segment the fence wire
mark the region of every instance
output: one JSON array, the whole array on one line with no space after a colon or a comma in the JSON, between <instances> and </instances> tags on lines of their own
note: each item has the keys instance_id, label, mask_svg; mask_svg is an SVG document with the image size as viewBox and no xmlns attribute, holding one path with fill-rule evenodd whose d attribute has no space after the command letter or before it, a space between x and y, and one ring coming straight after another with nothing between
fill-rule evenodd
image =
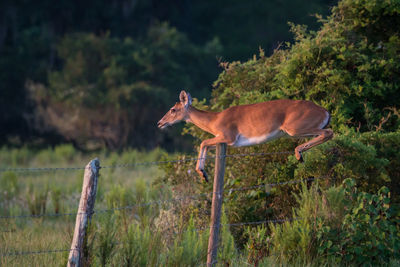
<instances>
[{"instance_id":1,"label":"fence wire","mask_svg":"<svg viewBox=\"0 0 400 267\"><path fill-rule=\"evenodd\" d=\"M56 253L67 252L72 251L77 249L56 249L54 250L30 251L16 251L0 254L0 257L17 256L34 255L50 253ZM228 226L237 227L249 225L256 225L270 223L280 223L288 221L292 221L295 219L275 219L273 220L256 221L252 222L245 222L226 224L221 224L217 227L221 227ZM194 229L192 230L194 231L200 231L212 228L214 226L210 226L206 227ZM123 244L120 242L116 242L116 244ZM168 228L164 231L169 230Z\"/></svg>"},{"instance_id":2,"label":"fence wire","mask_svg":"<svg viewBox=\"0 0 400 267\"><path fill-rule=\"evenodd\" d=\"M35 255L40 254L58 253L65 252L69 252L78 249L54 249L56 250L51 250L33 251L17 251L1 254L0 253L0 257L17 256Z\"/></svg>"},{"instance_id":3,"label":"fence wire","mask_svg":"<svg viewBox=\"0 0 400 267\"><path fill-rule=\"evenodd\" d=\"M198 199L202 197L212 196L215 193L221 193L219 192L211 192L209 193L204 193L187 196L180 197L176 198L172 198L164 200L153 201L144 203L139 203L115 208L94 210L92 214L96 214L112 212L123 210L135 209L136 208L154 205L160 205L165 204L171 202L177 202L182 201L188 199ZM228 189L230 190L223 190L229 194L236 192L245 191L254 189L263 188L273 187L292 184L296 184L304 182L314 181L320 179L325 179L330 178L327 176L322 176L320 177L294 180L283 182L270 183L238 188ZM56 213L34 214L30 214L11 216L0 216L0 219L15 219L32 218L32 219L44 217L50 217L73 216L77 216L87 214L83 212L71 212L67 213Z\"/></svg>"},{"instance_id":4,"label":"fence wire","mask_svg":"<svg viewBox=\"0 0 400 267\"><path fill-rule=\"evenodd\" d=\"M219 192L207 193L199 194L177 198L173 198L165 200L155 201L130 205L116 208L95 210L93 213L98 214L118 211L132 209L139 207L164 204L169 202L182 201L185 199L197 199L206 196L210 196L215 193L221 193ZM99 167L104 169L125 168L141 166L157 165L175 163L182 163L199 160L201 158L193 157L185 159L145 162L142 162L104 166ZM46 172L69 171L78 171L85 170L86 167L57 167L53 168L49 167L50 168L0 168L0 174L8 171L24 173L25 172ZM325 175L324 177L310 178L306 179L255 185L246 187L226 189L229 193L249 190L290 184L294 184L318 179L327 178ZM9 216L0 216L0 219L19 219L49 217L74 216L78 216L86 213L69 212L71 213L58 213L36 214ZM48 253L58 253L71 251L76 249L56 249L52 250L32 251L17 251L1 254L0 255L2 257L13 256L36 255ZM292 219L276 219L272 220L268 220L251 222L242 222L227 224L221 224L217 227L229 226L230 227L238 227L248 225L256 225L270 223L279 223L294 220ZM228 158L254 156L266 156L291 154L291 151L284 151L282 152L272 152L250 153L244 153L227 155L217 158ZM202 229L194 229L198 231L217 226L210 226ZM218 156L209 156L208 159L214 159ZM5 232L11 232L13 231L6 230ZM217 262L213 262L214 265Z\"/></svg>"},{"instance_id":5,"label":"fence wire","mask_svg":"<svg viewBox=\"0 0 400 267\"><path fill-rule=\"evenodd\" d=\"M100 168L106 169L121 168L126 168L140 166L159 165L173 163L183 163L192 161L196 161L202 159L228 158L238 157L255 156L264 156L279 155L292 154L292 151L284 151L282 152L270 152L250 153L246 153L230 154L223 156L208 156L204 158L192 157L186 159L182 159L159 161L141 162L131 163L100 166ZM14 172L45 172L68 171L72 171L85 170L86 167L41 167L37 168L0 168L0 173L11 171Z\"/></svg>"}]
</instances>

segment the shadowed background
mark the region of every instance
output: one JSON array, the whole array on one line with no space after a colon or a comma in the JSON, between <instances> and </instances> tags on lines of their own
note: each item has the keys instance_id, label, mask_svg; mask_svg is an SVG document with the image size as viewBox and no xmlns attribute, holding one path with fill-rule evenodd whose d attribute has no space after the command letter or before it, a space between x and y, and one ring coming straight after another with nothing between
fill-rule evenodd
<instances>
[{"instance_id":1,"label":"shadowed background","mask_svg":"<svg viewBox=\"0 0 400 267\"><path fill-rule=\"evenodd\" d=\"M242 60L247 60L261 48L269 55L281 44L293 39L287 22L309 25L309 29L317 29L318 23L312 15L318 13L326 16L336 1L312 0L305 5L303 1L294 0L266 1L188 1L184 0L164 1L131 0L121 1L9 1L0 2L0 139L2 144L15 145L29 144L42 146L53 145L67 141L82 149L137 147L149 149L159 146L169 150L187 150L189 146L188 137L181 137L179 127L163 133L157 130L156 121L177 99L178 91L186 89L199 99L210 98L213 83L222 69L218 67L219 62Z\"/></svg>"}]
</instances>

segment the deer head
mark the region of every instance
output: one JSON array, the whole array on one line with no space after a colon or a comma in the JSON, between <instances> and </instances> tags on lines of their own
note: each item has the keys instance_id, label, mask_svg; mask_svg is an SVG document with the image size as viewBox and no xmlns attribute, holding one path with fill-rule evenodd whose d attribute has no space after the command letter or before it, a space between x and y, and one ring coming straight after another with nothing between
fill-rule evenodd
<instances>
[{"instance_id":1,"label":"deer head","mask_svg":"<svg viewBox=\"0 0 400 267\"><path fill-rule=\"evenodd\" d=\"M177 102L163 117L158 123L158 128L163 129L174 124L187 119L188 111L189 108L192 102L192 99L189 93L184 92L186 91L181 91L180 96L179 95L180 102Z\"/></svg>"}]
</instances>

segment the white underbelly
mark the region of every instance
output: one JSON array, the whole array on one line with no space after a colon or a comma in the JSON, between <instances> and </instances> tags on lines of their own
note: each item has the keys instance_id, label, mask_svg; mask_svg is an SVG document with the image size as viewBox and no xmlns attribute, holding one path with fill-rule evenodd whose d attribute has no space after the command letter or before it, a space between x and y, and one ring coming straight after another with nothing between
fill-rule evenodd
<instances>
[{"instance_id":1,"label":"white underbelly","mask_svg":"<svg viewBox=\"0 0 400 267\"><path fill-rule=\"evenodd\" d=\"M287 135L286 133L280 130L279 130L260 136L250 137L246 137L240 134L237 137L234 143L230 144L231 145L235 147L249 146L259 144L279 138Z\"/></svg>"}]
</instances>

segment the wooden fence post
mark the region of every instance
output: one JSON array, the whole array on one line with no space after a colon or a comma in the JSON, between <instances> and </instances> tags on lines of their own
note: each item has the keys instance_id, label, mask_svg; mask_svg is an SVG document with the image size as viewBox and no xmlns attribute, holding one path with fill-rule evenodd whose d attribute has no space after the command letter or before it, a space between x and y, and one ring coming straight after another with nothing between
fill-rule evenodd
<instances>
[{"instance_id":1,"label":"wooden fence post","mask_svg":"<svg viewBox=\"0 0 400 267\"><path fill-rule=\"evenodd\" d=\"M219 233L220 225L221 211L223 199L224 176L225 168L226 146L225 142L216 145L215 171L214 178L213 190L212 207L211 214L210 233L208 246L207 263L207 267L215 266L217 257Z\"/></svg>"},{"instance_id":2,"label":"wooden fence post","mask_svg":"<svg viewBox=\"0 0 400 267\"><path fill-rule=\"evenodd\" d=\"M81 266L82 262L83 254L83 244L86 233L86 230L88 223L92 217L96 194L97 188L97 183L99 174L100 164L99 160L96 158L89 162L85 168L82 190L79 206L77 214L76 219L75 229L72 242L67 265L69 267L77 267Z\"/></svg>"}]
</instances>

